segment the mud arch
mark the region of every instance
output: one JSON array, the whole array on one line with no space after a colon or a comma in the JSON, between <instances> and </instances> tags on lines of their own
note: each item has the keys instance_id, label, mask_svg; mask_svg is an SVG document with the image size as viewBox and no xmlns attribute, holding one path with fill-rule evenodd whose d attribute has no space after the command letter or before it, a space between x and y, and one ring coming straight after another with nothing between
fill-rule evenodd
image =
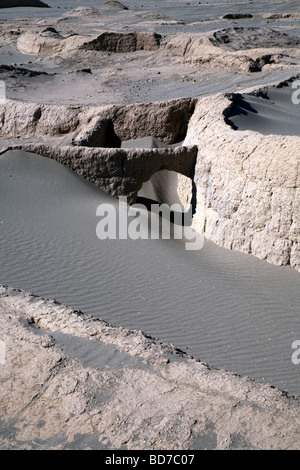
<instances>
[{"instance_id":1,"label":"mud arch","mask_svg":"<svg viewBox=\"0 0 300 470\"><path fill-rule=\"evenodd\" d=\"M143 184L153 175L161 170L170 170L193 179L198 150L198 146L182 146L173 148L153 149L133 149L63 146L57 146L45 144L24 144L19 146L14 146L4 149L2 153L8 150L21 150L34 153L57 161L71 168L74 172L83 177L114 197L127 196L129 204L136 203L137 195Z\"/></svg>"}]
</instances>

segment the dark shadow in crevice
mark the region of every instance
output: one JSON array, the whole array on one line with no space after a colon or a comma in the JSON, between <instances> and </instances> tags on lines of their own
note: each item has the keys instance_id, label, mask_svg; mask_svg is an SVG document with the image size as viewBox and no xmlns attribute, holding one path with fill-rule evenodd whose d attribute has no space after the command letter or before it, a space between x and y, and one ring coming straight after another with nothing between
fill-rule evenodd
<instances>
[{"instance_id":1,"label":"dark shadow in crevice","mask_svg":"<svg viewBox=\"0 0 300 470\"><path fill-rule=\"evenodd\" d=\"M232 102L232 104L229 110L224 115L224 117L226 124L230 125L234 130L238 130L240 128L229 118L233 118L239 116L243 116L241 115L248 116L250 112L251 113L258 114L257 110L250 105L250 103L245 100L243 96L239 94L236 94L231 96Z\"/></svg>"},{"instance_id":2,"label":"dark shadow in crevice","mask_svg":"<svg viewBox=\"0 0 300 470\"><path fill-rule=\"evenodd\" d=\"M193 175L192 182L192 189L191 206L191 210L192 218L196 212L197 200L197 189L196 185L194 181L194 177Z\"/></svg>"},{"instance_id":3,"label":"dark shadow in crevice","mask_svg":"<svg viewBox=\"0 0 300 470\"><path fill-rule=\"evenodd\" d=\"M160 217L170 221L174 225L178 225L183 227L187 226L191 226L192 222L192 209L186 212L182 211L182 212L177 211L169 210L167 205L151 199L139 196L137 198L136 204L141 204L145 206L150 214L153 210L152 204L153 206L154 204L159 211L159 215Z\"/></svg>"}]
</instances>

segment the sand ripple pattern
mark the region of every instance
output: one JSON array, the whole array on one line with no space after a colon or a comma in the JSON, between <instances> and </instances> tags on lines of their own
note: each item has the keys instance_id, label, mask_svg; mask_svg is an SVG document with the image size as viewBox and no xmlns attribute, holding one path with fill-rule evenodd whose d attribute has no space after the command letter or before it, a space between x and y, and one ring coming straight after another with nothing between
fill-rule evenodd
<instances>
[{"instance_id":1,"label":"sand ripple pattern","mask_svg":"<svg viewBox=\"0 0 300 470\"><path fill-rule=\"evenodd\" d=\"M289 267L278 267L267 264L251 256L226 250L206 241L203 249L197 252L185 251L181 240L115 240L99 241L96 236L96 208L100 203L109 202L118 208L118 203L58 163L34 155L21 152L9 152L0 157L0 283L27 290L41 296L52 298L117 325L141 330L161 340L170 342L194 356L213 365L267 382L300 395L299 366L291 364L292 342L300 338L299 318L300 292L300 275Z\"/></svg>"}]
</instances>

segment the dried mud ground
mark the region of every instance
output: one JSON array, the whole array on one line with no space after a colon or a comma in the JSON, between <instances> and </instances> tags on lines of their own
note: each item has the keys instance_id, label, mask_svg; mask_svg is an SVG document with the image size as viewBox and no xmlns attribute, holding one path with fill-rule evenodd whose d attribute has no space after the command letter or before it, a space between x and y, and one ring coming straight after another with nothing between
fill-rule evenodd
<instances>
[{"instance_id":1,"label":"dried mud ground","mask_svg":"<svg viewBox=\"0 0 300 470\"><path fill-rule=\"evenodd\" d=\"M231 92L251 86L257 86L286 78L299 68L299 39L297 35L300 21L298 2L264 3L260 2L224 3L210 1L205 4L197 2L151 2L133 1L128 5L102 1L96 2L83 2L84 6L75 8L77 2L66 2L66 10L55 0L49 3L51 9L0 9L1 50L0 59L0 78L6 81L8 98L48 104L85 105L125 104L157 101L177 98L206 96L220 92ZM141 50L128 49L126 44L120 44L117 52L113 49L113 37L102 48L73 46L82 38L91 39L104 32L115 33L154 33L160 36L159 47L151 47L147 40ZM253 17L237 19L223 18L228 14L248 13ZM39 39L23 35L33 33L39 35ZM59 39L69 47L59 47Z\"/></svg>"},{"instance_id":2,"label":"dried mud ground","mask_svg":"<svg viewBox=\"0 0 300 470\"><path fill-rule=\"evenodd\" d=\"M2 334L7 346L7 364L0 367L1 392L0 399L1 418L0 449L185 449L297 449L299 445L299 401L272 387L213 368L189 357L169 344L158 342L139 332L118 328L52 301L48 301L13 289L2 287L0 291L0 305Z\"/></svg>"}]
</instances>

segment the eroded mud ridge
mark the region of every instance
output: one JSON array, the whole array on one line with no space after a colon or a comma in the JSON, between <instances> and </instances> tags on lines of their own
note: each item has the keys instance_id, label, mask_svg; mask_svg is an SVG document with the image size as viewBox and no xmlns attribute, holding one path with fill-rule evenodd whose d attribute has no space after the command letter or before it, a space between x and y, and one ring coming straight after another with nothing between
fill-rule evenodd
<instances>
[{"instance_id":1,"label":"eroded mud ridge","mask_svg":"<svg viewBox=\"0 0 300 470\"><path fill-rule=\"evenodd\" d=\"M0 398L1 422L0 448L9 449L171 449L299 449L299 404L298 400L272 387L213 368L191 358L170 344L162 343L139 332L115 327L55 302L39 298L22 291L0 287L0 311L3 339L6 345L6 367L0 367L2 393Z\"/></svg>"},{"instance_id":2,"label":"eroded mud ridge","mask_svg":"<svg viewBox=\"0 0 300 470\"><path fill-rule=\"evenodd\" d=\"M249 107L241 109L239 95L221 94L209 98L185 99L120 107L114 106L97 108L81 107L61 107L21 103L9 101L1 109L2 136L15 143L10 149L21 149L48 157L70 166L73 170L113 196L127 196L133 204L142 185L158 171L167 170L175 171L190 179L190 183L179 179L178 194L185 203L191 201L192 191L196 190L198 203L195 208L193 228L221 246L253 254L274 264L290 265L300 271L299 230L299 155L297 149L299 144L297 111L287 104L292 98L294 78L275 86L251 92L262 108L251 118ZM120 149L123 141L142 138L150 135L155 136L170 146L169 148L147 149ZM244 121L245 113L250 125L254 122L256 126L253 130L236 131ZM263 113L273 101L270 97L279 100L279 105L273 105L271 118ZM257 125L257 113L263 128ZM286 117L290 115L290 125ZM283 102L286 110L283 114Z\"/></svg>"},{"instance_id":3,"label":"eroded mud ridge","mask_svg":"<svg viewBox=\"0 0 300 470\"><path fill-rule=\"evenodd\" d=\"M9 98L41 103L72 105L126 105L138 102L150 102L207 95L212 93L212 89L225 92L236 91L236 87L256 85L288 77L285 72L299 68L299 35L293 30L298 26L299 16L292 10L289 17L272 18L271 12L240 19L221 14L212 19L209 14L211 6L198 4L200 10L205 9L205 15L201 15L201 22L194 18L178 19L162 12L161 8L167 8L165 4L154 6L148 11L145 5L127 7L119 3L101 2L98 7L80 7L62 14L58 9L59 16L47 17L40 21L18 18L18 23L0 20L2 53L6 54L8 65L46 73L48 76L18 78L18 74L7 70L0 70L0 78L8 81ZM190 7L183 9L180 4L180 14L187 13Z\"/></svg>"}]
</instances>

